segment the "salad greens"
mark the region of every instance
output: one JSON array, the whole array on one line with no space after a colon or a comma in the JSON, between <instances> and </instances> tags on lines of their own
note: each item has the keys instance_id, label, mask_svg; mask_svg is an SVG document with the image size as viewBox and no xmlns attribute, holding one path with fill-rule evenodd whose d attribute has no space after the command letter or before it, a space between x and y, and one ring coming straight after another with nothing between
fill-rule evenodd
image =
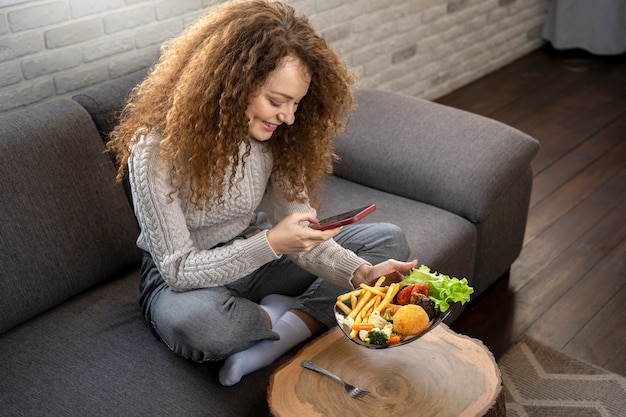
<instances>
[{"instance_id":1,"label":"salad greens","mask_svg":"<svg viewBox=\"0 0 626 417\"><path fill-rule=\"evenodd\" d=\"M430 268L422 264L418 269L412 269L409 274L400 283L401 288L407 285L429 283L429 297L435 304L439 311L444 312L449 309L450 303L459 302L463 303L470 301L470 295L474 292L473 288L469 286L466 278L460 279L451 277L435 272L431 272Z\"/></svg>"}]
</instances>

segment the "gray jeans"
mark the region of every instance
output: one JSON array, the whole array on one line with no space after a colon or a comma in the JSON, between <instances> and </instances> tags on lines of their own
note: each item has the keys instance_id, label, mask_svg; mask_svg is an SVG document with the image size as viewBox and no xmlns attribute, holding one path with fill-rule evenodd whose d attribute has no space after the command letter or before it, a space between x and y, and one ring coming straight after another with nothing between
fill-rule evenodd
<instances>
[{"instance_id":1,"label":"gray jeans","mask_svg":"<svg viewBox=\"0 0 626 417\"><path fill-rule=\"evenodd\" d=\"M162 279L149 253L144 253L141 271L140 302L146 321L156 336L165 342L173 352L195 361L219 360L245 349L264 339L279 339L269 326L264 310L257 304L267 294L279 294L298 297L293 309L301 310L330 328L335 325L333 309L337 296L350 290L330 283L298 267L285 256L262 267L253 273L228 285L175 293ZM403 233L397 226L386 223L364 223L345 227L335 238L336 242L373 264L390 259L406 260L409 255L409 248Z\"/></svg>"}]
</instances>

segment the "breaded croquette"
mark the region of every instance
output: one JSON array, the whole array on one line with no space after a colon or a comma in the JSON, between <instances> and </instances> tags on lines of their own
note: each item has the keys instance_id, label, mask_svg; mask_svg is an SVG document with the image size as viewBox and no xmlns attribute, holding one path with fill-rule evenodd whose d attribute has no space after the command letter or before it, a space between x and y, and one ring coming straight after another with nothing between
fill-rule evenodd
<instances>
[{"instance_id":1,"label":"breaded croquette","mask_svg":"<svg viewBox=\"0 0 626 417\"><path fill-rule=\"evenodd\" d=\"M407 336L420 334L421 333L428 328L429 322L429 317L425 310L420 306L413 304L409 304L399 308L393 317L393 327L395 332L401 335Z\"/></svg>"}]
</instances>

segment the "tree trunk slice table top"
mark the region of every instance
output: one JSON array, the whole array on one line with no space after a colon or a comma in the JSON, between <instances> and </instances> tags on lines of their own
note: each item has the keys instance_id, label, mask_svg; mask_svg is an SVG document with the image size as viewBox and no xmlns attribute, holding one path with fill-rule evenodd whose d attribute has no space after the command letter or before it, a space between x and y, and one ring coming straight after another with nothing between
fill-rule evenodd
<instances>
[{"instance_id":1,"label":"tree trunk slice table top","mask_svg":"<svg viewBox=\"0 0 626 417\"><path fill-rule=\"evenodd\" d=\"M368 349L353 343L336 327L309 343L290 360L275 371L271 378L268 390L268 402L271 413L277 417L288 417L375 416L379 417L396 416L455 416L504 416L505 412L500 371L491 352L480 341L455 333L444 324L440 325L413 343L387 349ZM349 383L371 392L363 398L354 399L347 396L340 383L328 377L302 367L300 362L308 359L334 373Z\"/></svg>"}]
</instances>

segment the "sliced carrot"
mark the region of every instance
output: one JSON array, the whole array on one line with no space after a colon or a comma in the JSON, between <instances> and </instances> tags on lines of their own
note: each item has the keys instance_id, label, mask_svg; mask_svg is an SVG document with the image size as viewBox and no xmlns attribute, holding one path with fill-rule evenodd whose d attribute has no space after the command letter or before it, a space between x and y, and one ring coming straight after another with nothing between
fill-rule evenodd
<instances>
[{"instance_id":1,"label":"sliced carrot","mask_svg":"<svg viewBox=\"0 0 626 417\"><path fill-rule=\"evenodd\" d=\"M357 323L359 324L354 324L352 327L352 329L357 331L366 330L368 331L373 329L374 328L374 324L370 323Z\"/></svg>"},{"instance_id":2,"label":"sliced carrot","mask_svg":"<svg viewBox=\"0 0 626 417\"><path fill-rule=\"evenodd\" d=\"M392 345L400 343L401 339L400 336L391 336L389 339L389 344Z\"/></svg>"}]
</instances>

